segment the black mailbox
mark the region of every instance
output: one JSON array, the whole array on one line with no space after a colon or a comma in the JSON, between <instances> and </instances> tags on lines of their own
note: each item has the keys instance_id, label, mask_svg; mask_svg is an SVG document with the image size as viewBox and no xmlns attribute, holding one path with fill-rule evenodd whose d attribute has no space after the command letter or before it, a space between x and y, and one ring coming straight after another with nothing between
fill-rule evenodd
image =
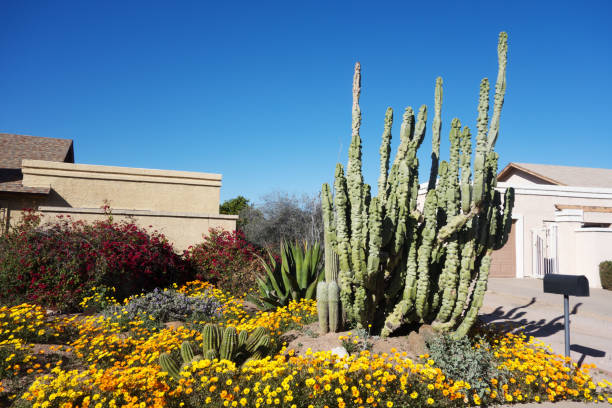
<instances>
[{"instance_id":1,"label":"black mailbox","mask_svg":"<svg viewBox=\"0 0 612 408\"><path fill-rule=\"evenodd\" d=\"M559 294L569 296L589 296L589 283L587 278L583 275L572 275L548 274L543 277L543 292L548 293Z\"/></svg>"}]
</instances>

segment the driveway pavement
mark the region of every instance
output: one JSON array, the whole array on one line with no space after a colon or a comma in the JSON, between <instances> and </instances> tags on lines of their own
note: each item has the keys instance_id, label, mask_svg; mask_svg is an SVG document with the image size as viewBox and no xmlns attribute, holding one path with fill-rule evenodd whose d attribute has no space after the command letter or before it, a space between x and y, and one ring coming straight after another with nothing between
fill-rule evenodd
<instances>
[{"instance_id":1,"label":"driveway pavement","mask_svg":"<svg viewBox=\"0 0 612 408\"><path fill-rule=\"evenodd\" d=\"M496 323L507 322L516 327L522 327L522 331L527 335L531 335L551 345L554 352L564 355L563 295L543 294L541 279L531 279L490 278L488 287L480 314L483 321ZM596 377L603 376L612 380L612 291L590 288L590 297L570 297L570 338L572 359L580 364L595 364L605 373L591 373Z\"/></svg>"}]
</instances>

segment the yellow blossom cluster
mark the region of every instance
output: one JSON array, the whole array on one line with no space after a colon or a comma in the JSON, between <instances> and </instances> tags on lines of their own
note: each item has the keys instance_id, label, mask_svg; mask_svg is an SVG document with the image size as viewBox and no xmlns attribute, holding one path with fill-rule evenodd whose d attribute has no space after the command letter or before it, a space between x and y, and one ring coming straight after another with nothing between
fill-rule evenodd
<instances>
[{"instance_id":1,"label":"yellow blossom cluster","mask_svg":"<svg viewBox=\"0 0 612 408\"><path fill-rule=\"evenodd\" d=\"M51 333L65 331L70 327L78 333L77 338L61 347L61 351L73 356L70 365L58 363L40 367L32 374L37 376L27 390L18 396L20 405L38 408L67 407L234 407L340 407L471 406L485 404L547 400L612 401L608 393L610 382L594 383L586 368L568 367L564 358L553 354L543 345L522 335L500 334L490 337L491 351L497 359L503 377L486 379L489 386L484 394L477 394L468 382L450 378L427 354L413 362L405 353L375 354L366 351L341 358L329 352L307 352L302 357L284 348L274 355L262 360L250 361L239 367L230 361L200 360L183 368L180 380L176 381L161 369L158 362L161 353L170 351L177 359L179 345L186 340L202 342L201 334L195 327L147 328L141 320L132 321L128 331L109 317L95 316L59 320L45 316L44 311L30 305L1 309L0 324L11 322L9 332L3 329L4 340L0 341L0 357L4 349L8 364L22 366L35 363L27 341L18 336L42 329ZM276 335L309 322L316 318L316 304L311 301L299 301L274 311L249 314L242 299L232 297L204 282L192 282L178 290L191 296L213 296L225 304L221 323L249 331L258 326L267 327ZM0 394L5 392L5 386L0 364ZM13 352L18 347L22 354Z\"/></svg>"}]
</instances>

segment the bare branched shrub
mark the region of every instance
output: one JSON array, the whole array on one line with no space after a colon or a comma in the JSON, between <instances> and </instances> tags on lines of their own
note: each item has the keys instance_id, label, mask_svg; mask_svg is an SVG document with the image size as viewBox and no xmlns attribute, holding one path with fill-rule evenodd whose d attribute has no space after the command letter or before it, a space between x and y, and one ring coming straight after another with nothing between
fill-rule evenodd
<instances>
[{"instance_id":1,"label":"bare branched shrub","mask_svg":"<svg viewBox=\"0 0 612 408\"><path fill-rule=\"evenodd\" d=\"M264 196L261 204L248 206L239 214L245 221L244 231L248 240L259 245L277 249L281 240L300 241L306 241L310 243L317 241L322 242L323 238L323 228L320 196L303 194L299 197L285 193L277 192Z\"/></svg>"}]
</instances>

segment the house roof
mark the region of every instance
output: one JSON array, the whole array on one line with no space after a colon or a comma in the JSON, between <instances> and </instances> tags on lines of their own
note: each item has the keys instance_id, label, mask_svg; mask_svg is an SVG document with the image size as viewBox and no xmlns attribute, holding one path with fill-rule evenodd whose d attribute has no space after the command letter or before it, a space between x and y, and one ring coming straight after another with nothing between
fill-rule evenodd
<instances>
[{"instance_id":1,"label":"house roof","mask_svg":"<svg viewBox=\"0 0 612 408\"><path fill-rule=\"evenodd\" d=\"M69 139L62 139L31 136L0 133L0 168L6 168L17 169L21 168L21 163L23 159L27 159L53 161L74 163L73 141Z\"/></svg>"},{"instance_id":2,"label":"house roof","mask_svg":"<svg viewBox=\"0 0 612 408\"><path fill-rule=\"evenodd\" d=\"M523 172L539 179L545 184L549 184L565 186L574 186L604 188L612 188L612 169L593 168L539 164L523 163L509 163L498 175L498 181L502 182L508 179L511 174Z\"/></svg>"},{"instance_id":3,"label":"house roof","mask_svg":"<svg viewBox=\"0 0 612 408\"><path fill-rule=\"evenodd\" d=\"M0 133L0 192L11 193L42 194L49 194L50 189L47 187L31 187L23 186L21 181L23 177L21 170L22 160L27 159L74 163L73 141L68 139L61 139Z\"/></svg>"}]
</instances>

